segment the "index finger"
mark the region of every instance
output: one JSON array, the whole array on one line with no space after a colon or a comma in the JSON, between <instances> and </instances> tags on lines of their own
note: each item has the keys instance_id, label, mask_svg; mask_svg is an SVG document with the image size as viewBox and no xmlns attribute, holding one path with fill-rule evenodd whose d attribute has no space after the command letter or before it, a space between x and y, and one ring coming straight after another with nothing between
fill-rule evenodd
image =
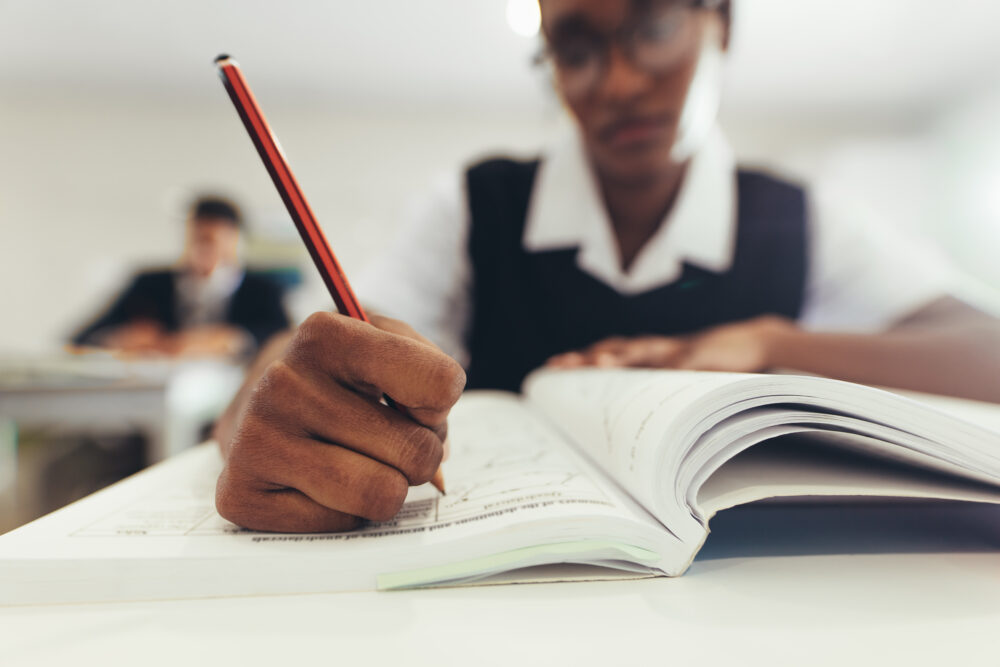
<instances>
[{"instance_id":1,"label":"index finger","mask_svg":"<svg viewBox=\"0 0 1000 667\"><path fill-rule=\"evenodd\" d=\"M682 338L673 337L649 336L636 339L619 352L619 360L622 365L637 367L673 367L686 352L689 346L688 342Z\"/></svg>"},{"instance_id":2,"label":"index finger","mask_svg":"<svg viewBox=\"0 0 1000 667\"><path fill-rule=\"evenodd\" d=\"M465 372L458 363L437 348L419 337L384 330L375 325L332 313L316 313L301 325L289 348L286 362L302 372L325 381L331 381L360 393L391 396L417 422L430 427L441 426L465 386ZM393 329L402 332L401 323L393 323ZM384 325L385 319L378 319L378 323Z\"/></svg>"}]
</instances>

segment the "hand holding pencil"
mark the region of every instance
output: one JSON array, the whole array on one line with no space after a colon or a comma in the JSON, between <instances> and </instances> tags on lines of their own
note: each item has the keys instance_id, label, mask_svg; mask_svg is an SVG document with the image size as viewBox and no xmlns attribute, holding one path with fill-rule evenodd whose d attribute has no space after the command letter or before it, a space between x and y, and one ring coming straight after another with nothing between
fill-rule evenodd
<instances>
[{"instance_id":1,"label":"hand holding pencil","mask_svg":"<svg viewBox=\"0 0 1000 667\"><path fill-rule=\"evenodd\" d=\"M357 526L360 519L384 520L396 515L410 486L431 481L443 493L443 481L438 468L443 455L448 412L463 390L466 376L460 366L405 324L384 318L369 318L361 308L238 67L227 55L216 60L227 90L341 314L317 313L308 319L257 382L247 386L227 413L237 425L216 430L229 435L219 440L227 462L218 482L216 502L220 515L244 527L263 530L303 532L347 530Z\"/></svg>"},{"instance_id":2,"label":"hand holding pencil","mask_svg":"<svg viewBox=\"0 0 1000 667\"><path fill-rule=\"evenodd\" d=\"M256 381L250 381L245 402L235 403L236 421L231 436L221 442L226 462L217 484L216 505L221 516L245 528L284 532L321 532L349 530L359 526L361 519L388 520L401 508L410 486L430 482L443 458L448 413L464 388L465 376L460 366L401 322L373 316L371 324L332 313L316 313L305 321ZM398 408L387 407L380 399L383 393L394 397Z\"/></svg>"}]
</instances>

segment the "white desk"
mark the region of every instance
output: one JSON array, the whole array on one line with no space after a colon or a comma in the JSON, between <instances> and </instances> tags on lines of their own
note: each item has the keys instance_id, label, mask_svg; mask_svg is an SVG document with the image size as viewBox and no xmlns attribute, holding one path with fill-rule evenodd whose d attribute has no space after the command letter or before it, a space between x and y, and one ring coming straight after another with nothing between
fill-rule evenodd
<instances>
[{"instance_id":1,"label":"white desk","mask_svg":"<svg viewBox=\"0 0 1000 667\"><path fill-rule=\"evenodd\" d=\"M24 665L228 665L365 664L434 665L697 665L1000 665L1000 507L953 504L885 504L853 507L758 506L725 511L712 520L712 535L688 573L677 579L521 585L426 590L57 606L0 608L0 664L9 667ZM999 408L968 403L964 408L997 415Z\"/></svg>"},{"instance_id":2,"label":"white desk","mask_svg":"<svg viewBox=\"0 0 1000 667\"><path fill-rule=\"evenodd\" d=\"M293 665L298 663L435 665L599 664L840 665L1000 665L1000 509L970 506L882 506L848 514L831 507L804 511L794 508L749 508L716 517L715 532L691 570L679 579L500 586L474 588L0 609L0 663L7 665ZM809 555L822 550L837 551L836 555Z\"/></svg>"},{"instance_id":3,"label":"white desk","mask_svg":"<svg viewBox=\"0 0 1000 667\"><path fill-rule=\"evenodd\" d=\"M242 368L223 362L123 361L99 354L82 356L59 356L24 360L0 359L0 419L24 425L103 431L141 430L148 438L147 461L151 463L162 460L198 442L202 425L219 414L234 394L242 377ZM12 446L0 444L0 450L10 451Z\"/></svg>"}]
</instances>

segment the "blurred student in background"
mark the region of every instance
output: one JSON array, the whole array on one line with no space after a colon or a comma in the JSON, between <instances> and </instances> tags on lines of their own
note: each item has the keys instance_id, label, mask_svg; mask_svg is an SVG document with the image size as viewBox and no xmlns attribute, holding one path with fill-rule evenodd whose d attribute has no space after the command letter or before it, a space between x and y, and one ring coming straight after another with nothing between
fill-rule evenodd
<instances>
[{"instance_id":1,"label":"blurred student in background","mask_svg":"<svg viewBox=\"0 0 1000 667\"><path fill-rule=\"evenodd\" d=\"M448 412L468 379L469 387L515 389L534 367L629 366L754 372L781 367L855 381L1000 401L1000 322L961 301L953 271L940 259L858 216L842 199L739 167L715 123L724 52L729 42L731 4L725 0L540 0L545 49L557 90L576 122L578 134L533 161L488 160L443 183L358 289L364 303L407 322L377 318L374 326L329 313L317 314L260 358L252 378L215 431L227 460L216 491L220 514L249 528L289 531L343 530L363 519L389 519L401 506L409 485L428 482L442 458ZM379 403L383 393L394 398L400 412Z\"/></svg>"},{"instance_id":2,"label":"blurred student in background","mask_svg":"<svg viewBox=\"0 0 1000 667\"><path fill-rule=\"evenodd\" d=\"M192 203L187 220L184 251L176 269L144 271L136 275L105 311L72 338L76 345L103 347L130 354L180 356L236 356L252 352L278 332L290 326L283 304L281 289L269 279L249 273L241 266L238 253L242 223L240 212L233 203L219 197L204 197Z\"/></svg>"}]
</instances>

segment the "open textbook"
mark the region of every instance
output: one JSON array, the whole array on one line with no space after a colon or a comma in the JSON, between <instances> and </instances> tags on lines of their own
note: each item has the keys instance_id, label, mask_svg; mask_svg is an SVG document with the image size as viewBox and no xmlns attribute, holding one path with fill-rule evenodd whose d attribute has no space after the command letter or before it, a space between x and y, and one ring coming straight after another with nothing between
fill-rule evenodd
<instances>
[{"instance_id":1,"label":"open textbook","mask_svg":"<svg viewBox=\"0 0 1000 667\"><path fill-rule=\"evenodd\" d=\"M538 371L526 381L523 395L476 391L463 396L450 417L451 457L444 467L449 495L441 496L428 485L413 489L397 518L342 534L293 535L247 532L220 518L214 509L214 486L222 462L214 445L199 447L0 538L0 604L300 593L465 583L499 575L518 580L511 572L555 563L597 565L638 576L683 574L708 535L711 517L721 510L744 503L780 497L873 497L934 498L1000 503L1000 431L881 390L813 377L632 370Z\"/></svg>"}]
</instances>

